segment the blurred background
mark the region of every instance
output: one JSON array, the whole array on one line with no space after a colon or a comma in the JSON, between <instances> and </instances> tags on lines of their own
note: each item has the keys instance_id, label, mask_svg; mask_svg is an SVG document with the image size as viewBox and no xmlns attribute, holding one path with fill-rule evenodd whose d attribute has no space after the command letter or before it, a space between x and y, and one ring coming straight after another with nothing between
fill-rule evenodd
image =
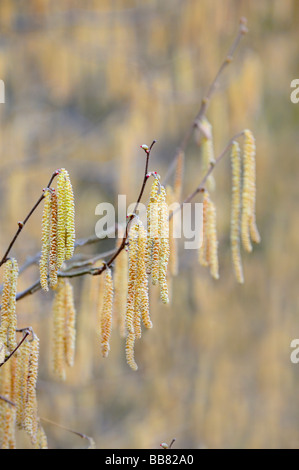
<instances>
[{"instance_id":1,"label":"blurred background","mask_svg":"<svg viewBox=\"0 0 299 470\"><path fill-rule=\"evenodd\" d=\"M77 350L75 367L68 371L66 383L56 382L50 374L51 308L54 293L37 293L17 303L19 327L32 325L41 341L38 399L40 416L92 437L98 448L159 448L159 444L177 438L173 448L297 448L299 441L299 365L290 361L290 340L299 338L298 257L298 140L299 106L290 101L290 82L299 76L299 4L294 0L249 1L183 0L100 0L52 2L48 0L2 0L0 4L0 78L5 82L5 104L0 104L0 249L3 254L18 225L38 198L56 168L64 167L69 171L75 192L77 238L94 235L96 205L104 201L116 203L118 194L126 194L128 203L136 201L144 169L144 154L139 146L157 139L149 169L165 176L183 136L197 113L201 101L237 32L240 16L247 17L249 32L243 39L232 63L224 72L207 114L213 126L215 151L218 155L231 137L245 128L253 130L257 145L257 220L263 242L249 255L243 254L245 285L237 285L232 268L229 239L231 182L229 158L225 158L214 171L217 188L213 194L218 216L220 279L216 281L200 266L193 251L180 248L179 274L172 281L172 303L166 307L160 303L156 289L151 289L150 298L153 329L145 332L136 345L137 373L131 370L125 362L124 340L113 330L110 355L106 360L101 357L92 297L97 286L89 277L73 280L77 313ZM41 249L41 206L20 235L12 253L21 265ZM184 198L198 185L201 176L200 151L194 139L187 148L183 193ZM72 433L43 421L50 448L86 448L88 443ZM19 292L38 280L38 266L32 265L19 278ZM113 248L115 240L109 239L82 248L79 253L94 254ZM30 448L31 444L24 432L18 432L18 447Z\"/></svg>"}]
</instances>

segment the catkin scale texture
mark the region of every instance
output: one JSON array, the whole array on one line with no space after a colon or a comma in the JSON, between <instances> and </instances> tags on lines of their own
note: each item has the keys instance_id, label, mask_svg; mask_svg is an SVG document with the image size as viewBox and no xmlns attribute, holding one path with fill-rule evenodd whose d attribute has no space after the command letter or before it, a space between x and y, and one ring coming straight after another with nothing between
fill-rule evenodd
<instances>
[{"instance_id":1,"label":"catkin scale texture","mask_svg":"<svg viewBox=\"0 0 299 470\"><path fill-rule=\"evenodd\" d=\"M244 282L243 270L242 265L240 250L240 226L241 204L241 165L240 150L238 142L233 142L232 146L231 155L232 181L232 190L231 213L231 224L230 235L232 258L234 270L237 280L240 284Z\"/></svg>"},{"instance_id":2,"label":"catkin scale texture","mask_svg":"<svg viewBox=\"0 0 299 470\"><path fill-rule=\"evenodd\" d=\"M113 299L113 282L111 270L108 266L105 271L104 293L103 302L103 307L101 319L101 349L103 357L107 357L109 353L110 347L110 339L112 328Z\"/></svg>"}]
</instances>

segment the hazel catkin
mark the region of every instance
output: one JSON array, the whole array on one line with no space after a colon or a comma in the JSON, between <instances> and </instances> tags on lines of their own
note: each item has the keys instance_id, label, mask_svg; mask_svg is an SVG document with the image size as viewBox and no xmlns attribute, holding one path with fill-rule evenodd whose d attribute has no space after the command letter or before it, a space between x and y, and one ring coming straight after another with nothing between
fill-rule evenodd
<instances>
[{"instance_id":1,"label":"hazel catkin","mask_svg":"<svg viewBox=\"0 0 299 470\"><path fill-rule=\"evenodd\" d=\"M232 181L232 190L231 213L230 235L232 259L235 274L238 282L243 284L244 280L240 248L240 225L241 203L241 164L239 143L233 141L231 155Z\"/></svg>"},{"instance_id":2,"label":"hazel catkin","mask_svg":"<svg viewBox=\"0 0 299 470\"><path fill-rule=\"evenodd\" d=\"M105 275L104 290L103 305L102 309L101 326L101 349L103 357L107 357L109 353L110 349L110 339L112 327L113 298L113 282L111 270L109 267L106 267L104 275Z\"/></svg>"}]
</instances>

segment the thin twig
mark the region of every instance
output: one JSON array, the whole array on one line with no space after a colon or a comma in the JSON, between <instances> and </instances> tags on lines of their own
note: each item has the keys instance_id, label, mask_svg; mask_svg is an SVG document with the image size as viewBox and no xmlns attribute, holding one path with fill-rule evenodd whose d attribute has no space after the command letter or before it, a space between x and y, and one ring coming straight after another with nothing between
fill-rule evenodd
<instances>
[{"instance_id":1,"label":"thin twig","mask_svg":"<svg viewBox=\"0 0 299 470\"><path fill-rule=\"evenodd\" d=\"M0 363L0 367L1 367L12 357L22 344L25 340L27 337L27 336L31 334L31 332L29 328L25 328L27 329L21 330L25 333L23 337L19 343L17 345L13 351L6 357L2 363Z\"/></svg>"},{"instance_id":2,"label":"thin twig","mask_svg":"<svg viewBox=\"0 0 299 470\"><path fill-rule=\"evenodd\" d=\"M210 165L209 169L207 171L199 184L192 193L188 195L180 205L178 208L171 212L169 219L171 219L175 213L179 211L182 208L183 204L190 202L199 192L203 192L205 189L205 185L208 178L213 171L217 164L221 161L228 151L232 145L235 140L240 137L244 134L244 131L241 131L230 139L227 144L226 146L220 154L216 159L214 163Z\"/></svg>"},{"instance_id":3,"label":"thin twig","mask_svg":"<svg viewBox=\"0 0 299 470\"><path fill-rule=\"evenodd\" d=\"M8 247L0 262L0 266L5 263L10 252L19 235L23 229L25 225L31 216L44 198L44 190L43 193L22 222L18 222L18 230L17 230ZM52 175L48 184L46 188L50 187L55 177L59 174L59 170L56 170Z\"/></svg>"},{"instance_id":4,"label":"thin twig","mask_svg":"<svg viewBox=\"0 0 299 470\"><path fill-rule=\"evenodd\" d=\"M198 127L201 120L202 120L206 113L212 97L214 94L218 86L219 79L225 68L232 62L234 54L242 38L248 31L246 26L247 22L246 18L242 17L240 20L240 23L238 33L231 46L226 57L220 66L213 81L212 82L205 96L202 100L201 105L197 114L191 125L187 130L180 144L177 149L173 162L166 175L163 182L165 184L168 179L173 171L175 167L178 158L181 153L185 151L193 134L194 129Z\"/></svg>"},{"instance_id":5,"label":"thin twig","mask_svg":"<svg viewBox=\"0 0 299 470\"><path fill-rule=\"evenodd\" d=\"M41 420L48 423L53 425L62 429L78 436L83 439L85 439L89 441L90 446L94 446L94 442L93 438L82 433L71 429L64 426L53 421L48 419L49 418L40 417Z\"/></svg>"}]
</instances>

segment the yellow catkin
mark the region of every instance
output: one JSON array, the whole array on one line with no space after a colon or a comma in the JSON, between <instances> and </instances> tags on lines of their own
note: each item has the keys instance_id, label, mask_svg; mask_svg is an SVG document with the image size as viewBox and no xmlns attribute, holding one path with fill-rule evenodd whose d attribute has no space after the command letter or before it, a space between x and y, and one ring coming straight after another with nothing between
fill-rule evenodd
<instances>
[{"instance_id":1,"label":"yellow catkin","mask_svg":"<svg viewBox=\"0 0 299 470\"><path fill-rule=\"evenodd\" d=\"M218 247L217 231L216 224L216 208L214 204L211 200L208 191L205 191L203 202L203 239L199 254L199 260L201 265L210 267L210 273L214 279L219 279Z\"/></svg>"},{"instance_id":2,"label":"yellow catkin","mask_svg":"<svg viewBox=\"0 0 299 470\"><path fill-rule=\"evenodd\" d=\"M241 230L242 245L246 251L251 252L252 248L251 239L256 243L260 243L260 236L256 224L255 212L256 196L256 175L255 152L256 154L255 140L251 131L247 129L243 132L245 138L243 152L243 178L242 201Z\"/></svg>"},{"instance_id":3,"label":"yellow catkin","mask_svg":"<svg viewBox=\"0 0 299 470\"><path fill-rule=\"evenodd\" d=\"M57 178L57 202L58 206L57 213L57 263L58 269L60 269L65 259L65 249L66 235L65 231L66 217L66 208L65 181L66 183L65 176L65 169L61 169L59 174Z\"/></svg>"},{"instance_id":4,"label":"yellow catkin","mask_svg":"<svg viewBox=\"0 0 299 470\"><path fill-rule=\"evenodd\" d=\"M210 168L210 166L215 164L215 160L213 139L212 130L212 126L206 118L201 121L200 125L201 135L201 141L202 163L202 169L204 176ZM216 185L215 180L213 175L209 175L206 182L207 188L209 191L213 191Z\"/></svg>"},{"instance_id":5,"label":"yellow catkin","mask_svg":"<svg viewBox=\"0 0 299 470\"><path fill-rule=\"evenodd\" d=\"M218 244L216 224L216 208L213 202L210 200L208 208L207 236L209 248L209 259L210 273L214 279L219 279L219 274L218 251Z\"/></svg>"},{"instance_id":6,"label":"yellow catkin","mask_svg":"<svg viewBox=\"0 0 299 470\"><path fill-rule=\"evenodd\" d=\"M163 202L164 196L164 192L162 192L161 187L154 206L155 210L155 232L153 232L153 237L152 260L152 268L151 272L152 284L155 285L159 282L160 256L161 254L161 247L160 249L161 241L161 206ZM154 225L152 221L152 226ZM157 228L156 226L157 223Z\"/></svg>"},{"instance_id":7,"label":"yellow catkin","mask_svg":"<svg viewBox=\"0 0 299 470\"><path fill-rule=\"evenodd\" d=\"M136 294L137 311L135 311L135 316L140 314L144 325L147 328L152 328L152 323L150 319L149 308L148 283L147 273L146 272L145 257L147 238L147 233L141 222L139 222L138 229L138 242L137 269L136 284L135 288ZM135 328L135 333L138 338L136 329Z\"/></svg>"},{"instance_id":8,"label":"yellow catkin","mask_svg":"<svg viewBox=\"0 0 299 470\"><path fill-rule=\"evenodd\" d=\"M74 298L73 287L67 279L65 282L65 357L67 365L71 367L74 365L75 350L76 332L76 312L74 302Z\"/></svg>"},{"instance_id":9,"label":"yellow catkin","mask_svg":"<svg viewBox=\"0 0 299 470\"><path fill-rule=\"evenodd\" d=\"M230 239L231 243L232 260L235 274L238 282L243 284L244 280L243 271L240 250L240 225L241 203L241 167L240 150L238 142L233 142L232 146L231 155L232 181L232 190L231 213Z\"/></svg>"},{"instance_id":10,"label":"yellow catkin","mask_svg":"<svg viewBox=\"0 0 299 470\"><path fill-rule=\"evenodd\" d=\"M1 447L3 449L10 449L15 448L15 410L13 406L9 403L3 400L0 400L0 425ZM8 399L8 400L12 401L12 365L10 360L1 368L1 384L0 391L1 395Z\"/></svg>"},{"instance_id":11,"label":"yellow catkin","mask_svg":"<svg viewBox=\"0 0 299 470\"><path fill-rule=\"evenodd\" d=\"M128 333L134 333L134 324L135 302L135 285L137 274L138 248L138 227L135 223L131 228L129 233L128 242L129 269L128 274L128 287L126 309L126 329Z\"/></svg>"},{"instance_id":12,"label":"yellow catkin","mask_svg":"<svg viewBox=\"0 0 299 470\"><path fill-rule=\"evenodd\" d=\"M57 288L53 304L53 329L52 352L51 356L52 362L52 369L54 374L57 378L61 380L65 380L66 376L65 363L65 290L64 288L65 284L64 280L60 278L58 282Z\"/></svg>"},{"instance_id":13,"label":"yellow catkin","mask_svg":"<svg viewBox=\"0 0 299 470\"><path fill-rule=\"evenodd\" d=\"M152 254L155 237L157 237L158 233L158 210L157 199L159 187L160 185L159 180L159 176L156 176L153 183L152 183L147 211L147 243L145 259L146 259L146 265L147 273L150 274L152 269Z\"/></svg>"},{"instance_id":14,"label":"yellow catkin","mask_svg":"<svg viewBox=\"0 0 299 470\"><path fill-rule=\"evenodd\" d=\"M28 340L25 340L20 347L19 350L17 366L16 392L16 421L19 428L24 428L24 414L26 405L27 393L27 382L29 366L30 352L30 344Z\"/></svg>"},{"instance_id":15,"label":"yellow catkin","mask_svg":"<svg viewBox=\"0 0 299 470\"><path fill-rule=\"evenodd\" d=\"M167 270L170 252L169 243L169 215L168 206L166 202L166 190L162 185L160 194L161 196L160 204L159 225L159 235L160 239L159 254L159 276L160 296L163 303L168 303L169 299L167 281Z\"/></svg>"},{"instance_id":16,"label":"yellow catkin","mask_svg":"<svg viewBox=\"0 0 299 470\"><path fill-rule=\"evenodd\" d=\"M169 222L169 247L170 251L169 264L169 271L172 277L178 275L178 253L177 238L175 238L174 228L175 220L175 216L172 216ZM171 186L167 186L166 191L166 201L169 208L173 204L176 202L175 198L175 194Z\"/></svg>"},{"instance_id":17,"label":"yellow catkin","mask_svg":"<svg viewBox=\"0 0 299 470\"><path fill-rule=\"evenodd\" d=\"M184 172L184 167L185 155L183 151L180 151L177 158L176 165L174 180L174 191L175 199L180 202L182 195L183 178Z\"/></svg>"},{"instance_id":18,"label":"yellow catkin","mask_svg":"<svg viewBox=\"0 0 299 470\"><path fill-rule=\"evenodd\" d=\"M135 335L134 332L129 332L126 339L126 359L129 366L135 371L139 368L138 367L135 361L134 354Z\"/></svg>"},{"instance_id":19,"label":"yellow catkin","mask_svg":"<svg viewBox=\"0 0 299 470\"><path fill-rule=\"evenodd\" d=\"M10 352L16 347L16 327L17 323L16 312L16 293L17 289L18 267L18 262L13 258L6 261L4 268L4 274L2 298L0 333L0 343L7 347Z\"/></svg>"},{"instance_id":20,"label":"yellow catkin","mask_svg":"<svg viewBox=\"0 0 299 470\"><path fill-rule=\"evenodd\" d=\"M57 263L57 194L53 191L51 195L51 209L50 232L50 237L49 260L49 281L51 288L56 288L57 282L57 270L58 272Z\"/></svg>"},{"instance_id":21,"label":"yellow catkin","mask_svg":"<svg viewBox=\"0 0 299 470\"><path fill-rule=\"evenodd\" d=\"M30 343L30 354L28 371L27 390L26 406L25 411L24 423L24 427L26 431L30 436L33 443L35 444L38 426L37 401L36 392L36 388L38 373L39 347L39 339L35 334L33 339Z\"/></svg>"},{"instance_id":22,"label":"yellow catkin","mask_svg":"<svg viewBox=\"0 0 299 470\"><path fill-rule=\"evenodd\" d=\"M114 310L115 326L117 326L119 330L121 337L125 337L126 332L125 323L126 302L127 296L128 274L128 254L126 250L122 250L118 256L115 261L114 272ZM118 239L117 248L121 245L122 239Z\"/></svg>"},{"instance_id":23,"label":"yellow catkin","mask_svg":"<svg viewBox=\"0 0 299 470\"><path fill-rule=\"evenodd\" d=\"M103 307L101 323L101 351L103 357L107 357L109 353L110 347L110 339L112 327L113 298L113 281L112 276L111 269L107 267L105 271L104 295L103 302Z\"/></svg>"},{"instance_id":24,"label":"yellow catkin","mask_svg":"<svg viewBox=\"0 0 299 470\"><path fill-rule=\"evenodd\" d=\"M41 287L46 291L48 291L48 269L50 246L50 232L51 210L52 201L51 198L51 193L50 189L46 189L44 193L44 206L42 220L42 245L40 261L39 265L40 271L40 279Z\"/></svg>"},{"instance_id":25,"label":"yellow catkin","mask_svg":"<svg viewBox=\"0 0 299 470\"><path fill-rule=\"evenodd\" d=\"M75 237L75 221L74 198L73 191L68 172L62 167L57 179L57 201L58 205L57 216L57 263L59 270L66 258L69 259L73 256Z\"/></svg>"},{"instance_id":26,"label":"yellow catkin","mask_svg":"<svg viewBox=\"0 0 299 470\"><path fill-rule=\"evenodd\" d=\"M35 446L36 449L48 449L48 445L47 438L46 434L39 421L37 432Z\"/></svg>"},{"instance_id":27,"label":"yellow catkin","mask_svg":"<svg viewBox=\"0 0 299 470\"><path fill-rule=\"evenodd\" d=\"M72 185L67 171L66 174L66 185L65 189L66 205L66 246L65 257L67 260L71 258L74 252L75 238L75 216L74 197Z\"/></svg>"},{"instance_id":28,"label":"yellow catkin","mask_svg":"<svg viewBox=\"0 0 299 470\"><path fill-rule=\"evenodd\" d=\"M202 238L202 242L199 251L199 263L203 266L207 267L209 264L208 239L207 241L207 221L208 213L209 199L209 195L207 191L204 193L203 202L203 215Z\"/></svg>"}]
</instances>

